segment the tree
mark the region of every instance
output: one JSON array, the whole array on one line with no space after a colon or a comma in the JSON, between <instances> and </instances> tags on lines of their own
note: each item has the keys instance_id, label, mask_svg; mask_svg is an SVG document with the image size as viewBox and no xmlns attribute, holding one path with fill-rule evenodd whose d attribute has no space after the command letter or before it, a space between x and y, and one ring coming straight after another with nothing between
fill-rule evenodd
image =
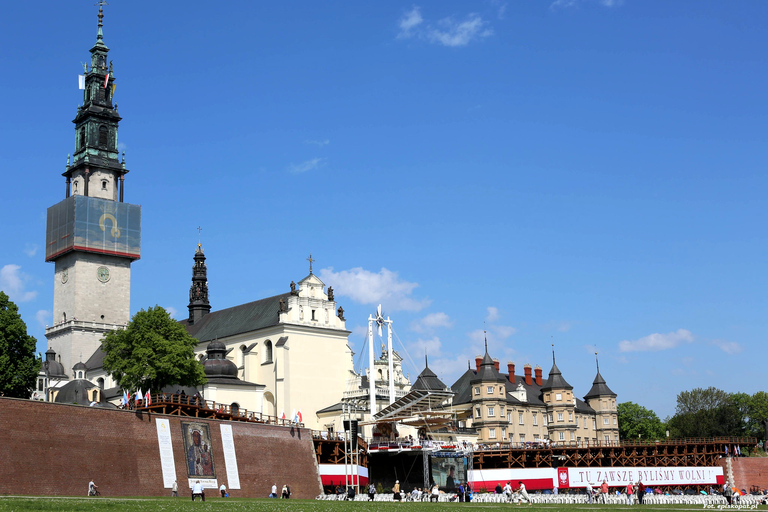
<instances>
[{"instance_id":1,"label":"tree","mask_svg":"<svg viewBox=\"0 0 768 512\"><path fill-rule=\"evenodd\" d=\"M666 434L666 428L664 424L653 411L632 402L618 403L617 408L620 438L624 440L637 439L657 439L664 438Z\"/></svg>"},{"instance_id":2,"label":"tree","mask_svg":"<svg viewBox=\"0 0 768 512\"><path fill-rule=\"evenodd\" d=\"M41 365L41 359L35 357L36 345L36 338L27 334L27 328L18 312L18 308L4 292L0 291L0 392L5 396L20 398L29 398L34 388Z\"/></svg>"},{"instance_id":3,"label":"tree","mask_svg":"<svg viewBox=\"0 0 768 512\"><path fill-rule=\"evenodd\" d=\"M137 312L125 329L108 332L102 342L102 348L105 353L103 367L116 381L121 388L128 389L160 390L165 387L174 385L193 386L204 384L206 380L202 365L195 359L194 348L197 344L197 340L188 334L182 325L177 322L160 306Z\"/></svg>"},{"instance_id":4,"label":"tree","mask_svg":"<svg viewBox=\"0 0 768 512\"><path fill-rule=\"evenodd\" d=\"M699 388L679 393L677 399L676 414L668 421L673 437L702 437L725 436L739 436L744 435L744 420L738 404L728 392L712 387L704 389Z\"/></svg>"}]
</instances>

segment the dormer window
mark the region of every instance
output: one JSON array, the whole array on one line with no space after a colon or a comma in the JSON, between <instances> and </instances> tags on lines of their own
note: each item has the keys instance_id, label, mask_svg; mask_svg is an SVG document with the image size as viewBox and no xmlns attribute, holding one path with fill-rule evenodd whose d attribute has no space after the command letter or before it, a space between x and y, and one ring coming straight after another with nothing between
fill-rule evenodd
<instances>
[{"instance_id":1,"label":"dormer window","mask_svg":"<svg viewBox=\"0 0 768 512\"><path fill-rule=\"evenodd\" d=\"M562 394L560 393L556 393L556 401L562 401Z\"/></svg>"},{"instance_id":2,"label":"dormer window","mask_svg":"<svg viewBox=\"0 0 768 512\"><path fill-rule=\"evenodd\" d=\"M487 394L493 394L494 389L493 386L488 386L487 389Z\"/></svg>"}]
</instances>

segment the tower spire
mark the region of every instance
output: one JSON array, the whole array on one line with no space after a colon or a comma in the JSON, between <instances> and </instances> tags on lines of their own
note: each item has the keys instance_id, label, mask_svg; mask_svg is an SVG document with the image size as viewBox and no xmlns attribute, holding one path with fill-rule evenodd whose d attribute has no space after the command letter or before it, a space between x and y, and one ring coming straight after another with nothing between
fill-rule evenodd
<instances>
[{"instance_id":1,"label":"tower spire","mask_svg":"<svg viewBox=\"0 0 768 512\"><path fill-rule=\"evenodd\" d=\"M190 301L188 307L189 313L188 324L193 324L201 319L211 311L208 294L207 269L204 252L200 242L199 241L194 257L194 261L192 277L192 282L189 295Z\"/></svg>"},{"instance_id":2,"label":"tower spire","mask_svg":"<svg viewBox=\"0 0 768 512\"><path fill-rule=\"evenodd\" d=\"M101 41L103 45L103 34L102 30L103 24L103 6L109 4L104 0L99 0L98 4L93 4L99 6L98 23L97 39L97 43Z\"/></svg>"}]
</instances>

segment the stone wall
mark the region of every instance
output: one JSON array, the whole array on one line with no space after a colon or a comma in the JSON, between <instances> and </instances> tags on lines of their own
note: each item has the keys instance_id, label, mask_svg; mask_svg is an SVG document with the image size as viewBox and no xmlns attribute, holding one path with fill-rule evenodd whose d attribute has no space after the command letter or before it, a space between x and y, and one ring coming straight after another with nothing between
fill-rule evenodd
<instances>
[{"instance_id":1,"label":"stone wall","mask_svg":"<svg viewBox=\"0 0 768 512\"><path fill-rule=\"evenodd\" d=\"M232 497L266 497L273 483L290 485L293 498L313 498L322 492L311 433L307 430L242 422L227 422L175 416L170 416L5 398L0 398L0 429L5 436L0 494L43 495L86 495L88 480L93 479L104 496L170 496L170 489L164 489L155 419L166 418L170 423L174 460L180 496L188 498L186 461L180 422L192 420L209 423L216 475L219 483L228 486L221 435L220 423L232 424L241 489L230 491ZM206 491L208 496L214 496L213 492Z\"/></svg>"}]
</instances>

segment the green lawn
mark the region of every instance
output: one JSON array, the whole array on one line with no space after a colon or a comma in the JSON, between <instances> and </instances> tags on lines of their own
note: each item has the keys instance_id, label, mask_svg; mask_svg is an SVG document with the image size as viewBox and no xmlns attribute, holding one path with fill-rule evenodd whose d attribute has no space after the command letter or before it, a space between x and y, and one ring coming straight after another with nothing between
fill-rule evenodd
<instances>
[{"instance_id":1,"label":"green lawn","mask_svg":"<svg viewBox=\"0 0 768 512\"><path fill-rule=\"evenodd\" d=\"M187 499L157 498L86 498L74 497L70 498L28 497L0 497L0 511L69 511L86 512L117 511L121 512L148 511L174 512L179 511L197 511L300 512L363 512L385 510L406 509L410 512L443 510L450 508L471 508L485 511L490 510L515 509L553 512L560 511L582 511L592 509L587 505L523 505L471 503L462 504L454 503L441 503L437 504L423 503L352 502L334 501L250 499L210 499L204 503ZM701 510L700 506L643 506L642 510L648 511L675 510ZM609 505L591 507L595 509L629 509L629 507Z\"/></svg>"}]
</instances>

